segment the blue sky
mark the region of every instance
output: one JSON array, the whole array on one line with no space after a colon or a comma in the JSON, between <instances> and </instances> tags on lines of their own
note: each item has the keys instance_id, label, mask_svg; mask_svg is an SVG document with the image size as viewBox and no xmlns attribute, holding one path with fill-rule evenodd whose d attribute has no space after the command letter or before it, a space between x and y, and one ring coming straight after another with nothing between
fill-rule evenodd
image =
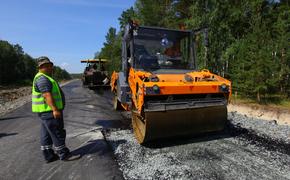
<instances>
[{"instance_id":1,"label":"blue sky","mask_svg":"<svg viewBox=\"0 0 290 180\"><path fill-rule=\"evenodd\" d=\"M105 36L109 28L112 27L119 29L119 24L118 19L123 11L134 5L135 0L0 0L0 39L8 41L13 44L17 43L21 45L26 53L30 54L34 58L44 55L50 57L55 64L64 68L71 73L78 73L82 72L85 65L80 63L81 59L93 58L95 52L100 51L105 40Z\"/></svg>"}]
</instances>

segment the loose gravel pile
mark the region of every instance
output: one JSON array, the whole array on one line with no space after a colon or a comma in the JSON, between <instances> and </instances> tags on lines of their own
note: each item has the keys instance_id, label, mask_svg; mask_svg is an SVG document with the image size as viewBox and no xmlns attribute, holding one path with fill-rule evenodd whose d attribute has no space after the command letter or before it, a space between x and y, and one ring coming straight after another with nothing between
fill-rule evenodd
<instances>
[{"instance_id":1,"label":"loose gravel pile","mask_svg":"<svg viewBox=\"0 0 290 180\"><path fill-rule=\"evenodd\" d=\"M125 178L126 179L172 179L174 176L174 179L192 179L193 175L192 175L189 167L181 162L176 158L175 154L165 151L163 153L162 149L152 149L140 146L133 136L131 130L121 130L117 131L106 133L106 139L109 143L114 151L115 155L117 158L120 168Z\"/></svg>"},{"instance_id":2,"label":"loose gravel pile","mask_svg":"<svg viewBox=\"0 0 290 180\"><path fill-rule=\"evenodd\" d=\"M290 170L288 166L290 163L290 158L289 154L285 149L289 148L289 140L290 130L289 126L283 125L279 125L274 121L264 121L242 115L234 112L228 114L229 122L228 129L224 132L211 135L211 134L195 138L184 139L179 142L175 140L159 144L154 147L149 146L145 147L138 144L134 137L132 130L128 130L112 129L103 133L108 143L112 148L125 179L135 180L136 179L253 179L290 179ZM282 151L278 150L282 147Z\"/></svg>"},{"instance_id":3,"label":"loose gravel pile","mask_svg":"<svg viewBox=\"0 0 290 180\"><path fill-rule=\"evenodd\" d=\"M268 144L270 149L278 149L285 153L290 154L290 126L286 125L278 125L276 121L276 120L269 121L257 119L252 117L249 117L245 115L242 115L236 112L232 112L228 114L228 117L229 121L231 128L232 126L234 130L242 131L246 132L246 136L247 134L248 138L252 138L253 140L260 141L259 143L266 145Z\"/></svg>"}]
</instances>

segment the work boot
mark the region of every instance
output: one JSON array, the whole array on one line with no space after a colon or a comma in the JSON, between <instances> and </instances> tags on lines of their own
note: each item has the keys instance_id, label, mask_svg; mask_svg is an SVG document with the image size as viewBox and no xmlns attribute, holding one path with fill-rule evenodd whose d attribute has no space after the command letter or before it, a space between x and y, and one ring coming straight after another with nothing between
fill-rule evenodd
<instances>
[{"instance_id":1,"label":"work boot","mask_svg":"<svg viewBox=\"0 0 290 180\"><path fill-rule=\"evenodd\" d=\"M59 160L59 156L55 154L53 150L51 149L44 149L46 150L42 150L43 156L44 154L44 158L47 164L48 163L58 160Z\"/></svg>"},{"instance_id":2,"label":"work boot","mask_svg":"<svg viewBox=\"0 0 290 180\"><path fill-rule=\"evenodd\" d=\"M53 157L49 158L51 159L46 159L46 163L54 162L55 161L59 160L59 157L55 154L54 153Z\"/></svg>"},{"instance_id":3,"label":"work boot","mask_svg":"<svg viewBox=\"0 0 290 180\"><path fill-rule=\"evenodd\" d=\"M66 158L64 157L66 157L70 154L70 150L66 147L62 148L61 150L57 150L57 153L61 161L62 160Z\"/></svg>"}]
</instances>

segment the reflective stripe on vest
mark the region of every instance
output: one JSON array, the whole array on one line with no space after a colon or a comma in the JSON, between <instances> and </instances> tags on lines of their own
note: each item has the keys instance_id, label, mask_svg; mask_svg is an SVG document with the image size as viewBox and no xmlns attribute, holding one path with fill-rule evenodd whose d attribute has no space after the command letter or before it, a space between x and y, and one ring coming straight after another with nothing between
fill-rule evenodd
<instances>
[{"instance_id":1,"label":"reflective stripe on vest","mask_svg":"<svg viewBox=\"0 0 290 180\"><path fill-rule=\"evenodd\" d=\"M56 81L54 79L47 75L39 72L40 73L37 73L35 77L34 77L32 89L32 112L36 112L38 113L52 111L51 107L46 104L45 99L42 95L42 93L35 90L35 81L38 77L43 76L44 76L50 81L52 85L52 89L51 92L54 102L54 103L57 108L57 109L62 110L63 108L63 103L60 90L58 85Z\"/></svg>"}]
</instances>

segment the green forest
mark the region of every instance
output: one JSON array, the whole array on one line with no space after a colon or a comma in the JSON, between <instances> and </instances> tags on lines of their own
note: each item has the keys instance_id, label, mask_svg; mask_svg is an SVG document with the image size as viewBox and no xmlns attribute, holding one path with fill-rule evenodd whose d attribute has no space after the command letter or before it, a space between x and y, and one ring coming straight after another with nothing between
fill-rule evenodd
<instances>
[{"instance_id":1,"label":"green forest","mask_svg":"<svg viewBox=\"0 0 290 180\"><path fill-rule=\"evenodd\" d=\"M202 28L206 28L208 32L208 54L205 58L204 38L202 33L195 37L199 69L205 68L232 81L233 93L243 98L250 98L257 102L276 101L284 100L290 97L290 2L287 0L274 1L268 0L225 0L221 1L213 0L136 0L135 5L124 11L119 18L120 31L112 27L107 32L106 39L100 52L95 53L96 57L111 59L111 63L109 67L109 71L120 70L121 58L121 41L123 28L130 19L139 22L140 25L147 26L153 26L177 29L184 27L188 30L192 30Z\"/></svg>"},{"instance_id":2,"label":"green forest","mask_svg":"<svg viewBox=\"0 0 290 180\"><path fill-rule=\"evenodd\" d=\"M0 84L1 86L12 85L28 85L32 84L32 81L34 77L37 72L37 67L36 60L33 58L28 54L24 52L22 47L19 44L13 45L6 41L0 40L0 69L1 67L0 74ZM68 72L65 70L57 66L54 67L54 72L53 77L58 80L66 80L71 78Z\"/></svg>"}]
</instances>

